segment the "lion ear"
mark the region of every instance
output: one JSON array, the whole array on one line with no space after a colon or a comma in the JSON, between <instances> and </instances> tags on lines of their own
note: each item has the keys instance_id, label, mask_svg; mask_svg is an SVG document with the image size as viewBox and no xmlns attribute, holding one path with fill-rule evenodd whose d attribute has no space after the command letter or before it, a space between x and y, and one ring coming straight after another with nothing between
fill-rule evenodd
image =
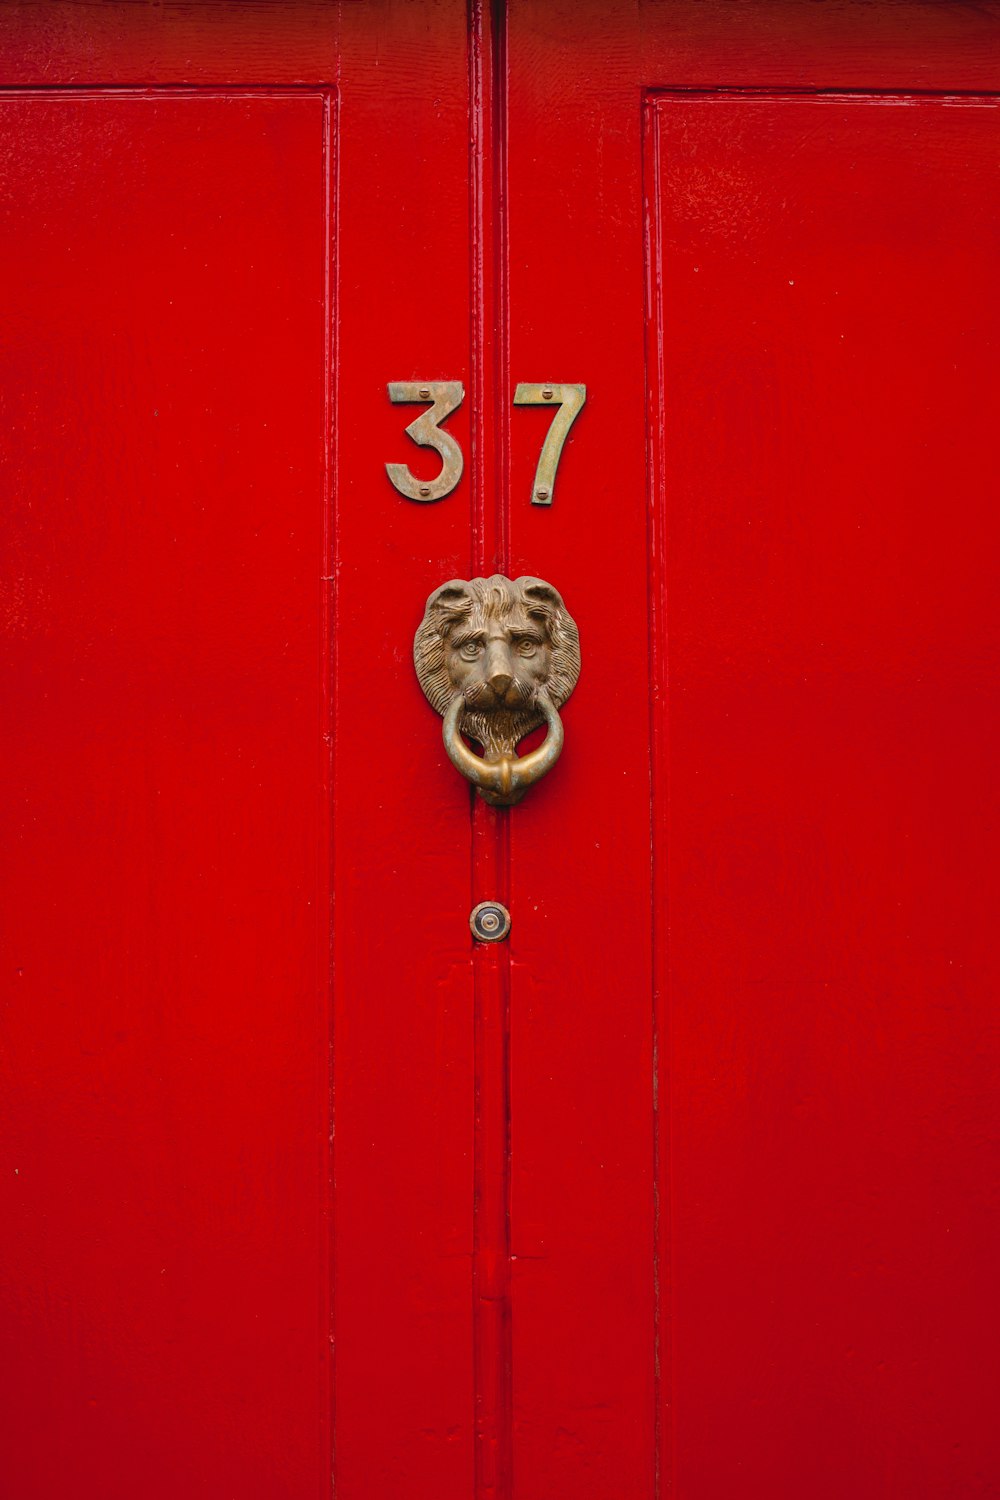
<instances>
[{"instance_id":1,"label":"lion ear","mask_svg":"<svg viewBox=\"0 0 1000 1500\"><path fill-rule=\"evenodd\" d=\"M548 616L552 611L563 612L565 608L560 594L554 587L540 579L529 577L523 577L517 581L530 612L532 604L536 607L538 612Z\"/></svg>"},{"instance_id":2,"label":"lion ear","mask_svg":"<svg viewBox=\"0 0 1000 1500\"><path fill-rule=\"evenodd\" d=\"M466 580L454 579L440 586L432 592L428 599L425 612L425 618L447 625L467 613L472 608L473 598L470 585Z\"/></svg>"}]
</instances>

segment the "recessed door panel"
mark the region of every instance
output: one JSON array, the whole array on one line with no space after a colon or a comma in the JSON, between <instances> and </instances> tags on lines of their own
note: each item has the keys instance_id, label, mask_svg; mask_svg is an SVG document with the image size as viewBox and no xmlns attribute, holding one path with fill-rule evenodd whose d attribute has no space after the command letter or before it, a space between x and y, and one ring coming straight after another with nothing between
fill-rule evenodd
<instances>
[{"instance_id":1,"label":"recessed door panel","mask_svg":"<svg viewBox=\"0 0 1000 1500\"><path fill-rule=\"evenodd\" d=\"M722 1495L973 1494L987 1469L992 1425L982 1377L993 1362L988 1318L997 1258L995 935L988 834L996 815L996 465L1000 116L988 98L661 96L651 107L647 142L655 302L651 332L659 664L667 690L657 725L658 928L661 1083L661 1279L676 1484L687 1500Z\"/></svg>"},{"instance_id":2,"label":"recessed door panel","mask_svg":"<svg viewBox=\"0 0 1000 1500\"><path fill-rule=\"evenodd\" d=\"M107 1496L319 1496L328 1467L325 1381L327 1048L323 703L328 284L329 99L321 93L249 94L38 93L2 99L0 191L0 461L3 525L5 1141L2 1280L6 1295L4 1488L23 1499L66 1491Z\"/></svg>"}]
</instances>

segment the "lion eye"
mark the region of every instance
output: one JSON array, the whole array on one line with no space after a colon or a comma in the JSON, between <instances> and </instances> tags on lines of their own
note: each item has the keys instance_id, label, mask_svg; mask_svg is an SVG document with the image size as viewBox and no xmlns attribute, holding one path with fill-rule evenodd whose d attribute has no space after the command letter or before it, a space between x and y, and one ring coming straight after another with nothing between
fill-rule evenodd
<instances>
[{"instance_id":1,"label":"lion eye","mask_svg":"<svg viewBox=\"0 0 1000 1500\"><path fill-rule=\"evenodd\" d=\"M518 654L523 657L530 657L534 655L538 648L538 642L529 637L522 637L518 643Z\"/></svg>"},{"instance_id":2,"label":"lion eye","mask_svg":"<svg viewBox=\"0 0 1000 1500\"><path fill-rule=\"evenodd\" d=\"M459 649L459 653L465 661L475 661L482 654L482 642L473 640L462 644Z\"/></svg>"}]
</instances>

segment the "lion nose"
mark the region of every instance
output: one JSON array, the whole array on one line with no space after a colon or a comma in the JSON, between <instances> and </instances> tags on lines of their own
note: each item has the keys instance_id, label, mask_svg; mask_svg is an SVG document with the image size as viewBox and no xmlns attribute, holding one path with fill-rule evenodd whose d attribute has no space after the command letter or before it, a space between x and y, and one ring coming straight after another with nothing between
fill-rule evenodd
<instances>
[{"instance_id":1,"label":"lion nose","mask_svg":"<svg viewBox=\"0 0 1000 1500\"><path fill-rule=\"evenodd\" d=\"M498 699L503 699L513 681L514 673L510 650L507 641L503 639L493 639L488 644L484 675L490 687Z\"/></svg>"}]
</instances>

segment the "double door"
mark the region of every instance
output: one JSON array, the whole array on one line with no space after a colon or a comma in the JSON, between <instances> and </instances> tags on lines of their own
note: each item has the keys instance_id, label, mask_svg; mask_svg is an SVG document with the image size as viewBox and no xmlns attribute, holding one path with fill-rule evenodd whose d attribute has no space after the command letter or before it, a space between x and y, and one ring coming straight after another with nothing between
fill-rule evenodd
<instances>
[{"instance_id":1,"label":"double door","mask_svg":"<svg viewBox=\"0 0 1000 1500\"><path fill-rule=\"evenodd\" d=\"M350 1500L802 1500L989 1495L1000 1481L993 1416L996 1235L995 666L998 20L990 6L475 2L100 5L3 6L0 186L0 465L5 558L4 1155L5 1493L222 1500ZM412 640L432 590L497 573L550 583L579 627L581 663L559 762L515 807L490 807L455 771L412 666ZM553 411L515 398L518 387L586 387L554 471L537 471ZM403 433L439 381L451 390L447 462ZM510 912L506 940L476 941L469 913L484 901ZM408 465L410 494L391 483L386 464Z\"/></svg>"}]
</instances>

